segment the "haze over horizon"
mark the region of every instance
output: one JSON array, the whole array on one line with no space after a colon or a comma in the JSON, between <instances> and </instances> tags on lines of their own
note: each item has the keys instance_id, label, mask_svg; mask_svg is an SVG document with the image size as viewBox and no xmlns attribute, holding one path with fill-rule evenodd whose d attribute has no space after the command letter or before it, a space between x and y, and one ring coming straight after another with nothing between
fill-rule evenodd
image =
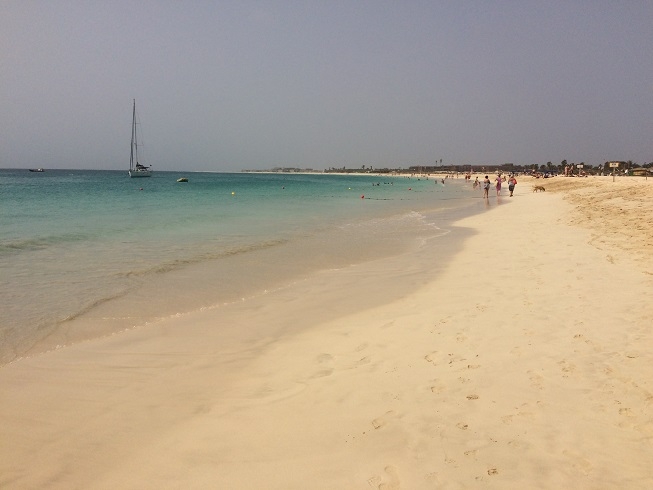
<instances>
[{"instance_id":1,"label":"haze over horizon","mask_svg":"<svg viewBox=\"0 0 653 490\"><path fill-rule=\"evenodd\" d=\"M0 168L128 169L132 99L136 99L145 150L143 162L158 170L233 171L287 166L320 169L332 167L403 167L435 164L484 165L576 162L597 165L610 160L630 160L642 164L653 161L653 1L562 1L363 1L359 2L227 1L185 3L166 1L58 2L10 0L0 3L0 108Z\"/></svg>"}]
</instances>

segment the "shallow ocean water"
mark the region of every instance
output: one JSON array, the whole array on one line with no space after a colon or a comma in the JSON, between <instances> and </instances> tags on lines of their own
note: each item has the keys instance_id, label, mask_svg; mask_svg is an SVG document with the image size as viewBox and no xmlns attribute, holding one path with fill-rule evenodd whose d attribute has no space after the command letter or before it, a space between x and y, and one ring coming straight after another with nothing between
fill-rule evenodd
<instances>
[{"instance_id":1,"label":"shallow ocean water","mask_svg":"<svg viewBox=\"0 0 653 490\"><path fill-rule=\"evenodd\" d=\"M464 179L450 179L443 185L433 178L365 175L155 172L151 178L130 179L125 171L47 170L41 174L21 170L0 170L0 364L60 342L57 333L65 332L66 343L101 335L176 314L249 298L322 270L335 269L412 250L425 240L446 235L446 224L461 215L484 210L483 201ZM175 182L181 176L189 178L188 184Z\"/></svg>"}]
</instances>

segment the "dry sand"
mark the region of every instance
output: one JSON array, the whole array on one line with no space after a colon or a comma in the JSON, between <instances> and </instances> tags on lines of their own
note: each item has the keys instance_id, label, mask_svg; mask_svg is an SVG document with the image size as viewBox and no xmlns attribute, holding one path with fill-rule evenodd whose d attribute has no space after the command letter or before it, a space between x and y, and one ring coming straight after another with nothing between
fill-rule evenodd
<instances>
[{"instance_id":1,"label":"dry sand","mask_svg":"<svg viewBox=\"0 0 653 490\"><path fill-rule=\"evenodd\" d=\"M422 258L407 258L322 274L314 280L231 309L199 312L16 362L0 369L0 488L107 488L342 489L515 488L644 489L653 488L653 309L652 218L653 180L599 178L534 181L522 177L514 198L504 197L500 206L492 196L488 212L459 221L456 226L472 232L459 251L426 283L416 284L412 295L354 313L347 294L366 287L381 268L399 276ZM546 193L531 193L531 183L546 185Z\"/></svg>"}]
</instances>

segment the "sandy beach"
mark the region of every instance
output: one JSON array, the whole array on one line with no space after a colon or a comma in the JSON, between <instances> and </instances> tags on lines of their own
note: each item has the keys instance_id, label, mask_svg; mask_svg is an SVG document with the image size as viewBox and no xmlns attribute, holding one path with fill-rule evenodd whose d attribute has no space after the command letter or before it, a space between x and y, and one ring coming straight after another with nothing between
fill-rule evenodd
<instances>
[{"instance_id":1,"label":"sandy beach","mask_svg":"<svg viewBox=\"0 0 653 490\"><path fill-rule=\"evenodd\" d=\"M487 212L454 223L462 246L438 258L421 252L321 274L309 280L231 308L201 311L14 362L0 369L0 488L122 489L167 488L274 489L407 489L512 488L647 489L653 487L653 310L651 306L653 287L653 179L600 177L535 180L521 177L514 198L490 196ZM392 295L391 281L409 287L410 294ZM547 192L532 193L532 184L543 185ZM436 264L424 275L425 263Z\"/></svg>"}]
</instances>

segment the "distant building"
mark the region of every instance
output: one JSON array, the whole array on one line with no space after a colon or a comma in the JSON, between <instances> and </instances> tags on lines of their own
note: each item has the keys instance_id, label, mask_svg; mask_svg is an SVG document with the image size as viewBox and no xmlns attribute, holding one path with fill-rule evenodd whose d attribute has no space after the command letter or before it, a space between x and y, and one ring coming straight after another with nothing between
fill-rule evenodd
<instances>
[{"instance_id":1,"label":"distant building","mask_svg":"<svg viewBox=\"0 0 653 490\"><path fill-rule=\"evenodd\" d=\"M653 171L651 169L643 168L636 168L632 170L632 175L635 176L646 176L653 175Z\"/></svg>"},{"instance_id":2,"label":"distant building","mask_svg":"<svg viewBox=\"0 0 653 490\"><path fill-rule=\"evenodd\" d=\"M612 168L623 169L627 168L627 162L623 161L612 161L610 162L605 162L604 166L604 170L609 171L611 171Z\"/></svg>"}]
</instances>

